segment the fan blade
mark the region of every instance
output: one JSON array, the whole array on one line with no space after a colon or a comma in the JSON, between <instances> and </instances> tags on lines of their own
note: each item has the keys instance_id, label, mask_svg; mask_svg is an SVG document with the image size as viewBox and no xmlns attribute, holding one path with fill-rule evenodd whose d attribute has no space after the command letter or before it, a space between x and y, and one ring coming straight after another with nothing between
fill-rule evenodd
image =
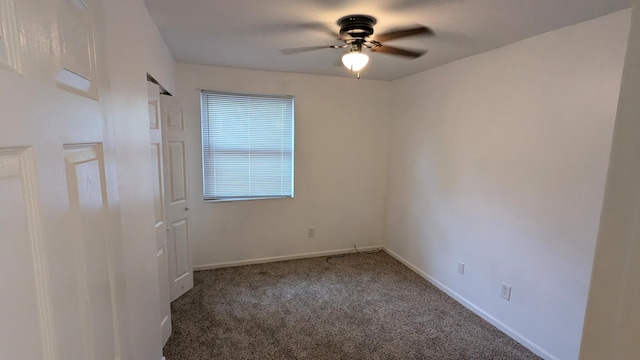
<instances>
[{"instance_id":1,"label":"fan blade","mask_svg":"<svg viewBox=\"0 0 640 360\"><path fill-rule=\"evenodd\" d=\"M371 52L376 52L407 57L413 58L417 58L425 54L426 51L419 52L393 47L382 45L378 46L380 47L375 48L371 48Z\"/></svg>"},{"instance_id":2,"label":"fan blade","mask_svg":"<svg viewBox=\"0 0 640 360\"><path fill-rule=\"evenodd\" d=\"M300 28L313 30L320 32L322 32L328 35L337 40L342 40L342 37L328 26L326 24L314 22L315 23L311 23L301 24L299 26Z\"/></svg>"},{"instance_id":3,"label":"fan blade","mask_svg":"<svg viewBox=\"0 0 640 360\"><path fill-rule=\"evenodd\" d=\"M424 26L419 27L393 31L378 35L374 36L375 40L379 42L383 42L411 36L422 35L433 36L435 34L432 29Z\"/></svg>"},{"instance_id":4,"label":"fan blade","mask_svg":"<svg viewBox=\"0 0 640 360\"><path fill-rule=\"evenodd\" d=\"M318 46L300 47L296 48L280 49L279 51L283 54L288 55L306 52L324 49L332 49L342 47L340 46L330 45L332 46Z\"/></svg>"},{"instance_id":5,"label":"fan blade","mask_svg":"<svg viewBox=\"0 0 640 360\"><path fill-rule=\"evenodd\" d=\"M426 6L435 7L446 6L456 2L464 1L462 0L401 0L395 1L387 9L391 11L406 10L420 10Z\"/></svg>"}]
</instances>

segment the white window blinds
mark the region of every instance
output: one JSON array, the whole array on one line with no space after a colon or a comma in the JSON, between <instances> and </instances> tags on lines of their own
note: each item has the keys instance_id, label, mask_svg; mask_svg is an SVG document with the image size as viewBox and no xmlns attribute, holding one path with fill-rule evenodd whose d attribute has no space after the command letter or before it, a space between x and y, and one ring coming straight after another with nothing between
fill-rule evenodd
<instances>
[{"instance_id":1,"label":"white window blinds","mask_svg":"<svg viewBox=\"0 0 640 360\"><path fill-rule=\"evenodd\" d=\"M240 200L262 198L293 197L294 131L294 103L292 95L271 95L201 91L202 120L202 136L204 200Z\"/></svg>"}]
</instances>

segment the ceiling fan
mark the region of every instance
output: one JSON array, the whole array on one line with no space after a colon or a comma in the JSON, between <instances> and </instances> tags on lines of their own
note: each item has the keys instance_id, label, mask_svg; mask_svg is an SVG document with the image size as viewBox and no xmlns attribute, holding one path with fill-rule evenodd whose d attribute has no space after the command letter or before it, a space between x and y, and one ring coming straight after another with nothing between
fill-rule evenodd
<instances>
[{"instance_id":1,"label":"ceiling fan","mask_svg":"<svg viewBox=\"0 0 640 360\"><path fill-rule=\"evenodd\" d=\"M340 27L339 33L335 33L333 30L323 25L313 24L309 27L319 28L328 33L335 38L345 43L340 45L316 46L279 50L285 54L291 54L322 49L328 48L335 49L348 48L348 52L342 57L342 62L347 69L359 73L367 65L369 58L363 51L363 49L368 49L372 52L377 52L414 59L424 55L427 51L418 51L399 48L385 45L383 42L389 41L412 36L421 35L434 36L434 31L425 26L420 26L400 30L396 30L381 34L371 37L374 33L375 18L367 15L348 15L339 19L337 23Z\"/></svg>"}]
</instances>

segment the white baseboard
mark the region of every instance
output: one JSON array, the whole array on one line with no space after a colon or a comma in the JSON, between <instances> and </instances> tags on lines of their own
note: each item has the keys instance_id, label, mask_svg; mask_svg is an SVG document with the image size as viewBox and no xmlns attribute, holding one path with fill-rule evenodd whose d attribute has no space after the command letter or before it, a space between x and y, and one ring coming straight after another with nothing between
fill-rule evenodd
<instances>
[{"instance_id":1,"label":"white baseboard","mask_svg":"<svg viewBox=\"0 0 640 360\"><path fill-rule=\"evenodd\" d=\"M193 267L194 271L210 270L220 268L230 267L281 261L317 257L336 255L352 252L354 248L347 248L349 249L344 249L325 251L314 252L297 254L280 256L261 258L244 260L225 262L210 264L198 265ZM363 252L380 249L384 248L381 246L376 246L358 247L358 251Z\"/></svg>"},{"instance_id":2,"label":"white baseboard","mask_svg":"<svg viewBox=\"0 0 640 360\"><path fill-rule=\"evenodd\" d=\"M411 263L396 253L388 249L383 247L383 250L402 263L445 293L482 318L493 325L512 338L542 358L549 360L559 360L557 357L551 354L535 343L484 311L468 300L446 286Z\"/></svg>"}]
</instances>

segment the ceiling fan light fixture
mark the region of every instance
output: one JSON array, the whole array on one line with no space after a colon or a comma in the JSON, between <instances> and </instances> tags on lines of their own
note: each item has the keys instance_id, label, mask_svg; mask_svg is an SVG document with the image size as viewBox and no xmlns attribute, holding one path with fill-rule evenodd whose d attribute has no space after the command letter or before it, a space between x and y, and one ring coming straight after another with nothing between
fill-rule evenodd
<instances>
[{"instance_id":1,"label":"ceiling fan light fixture","mask_svg":"<svg viewBox=\"0 0 640 360\"><path fill-rule=\"evenodd\" d=\"M359 51L351 51L342 57L342 61L345 67L351 71L357 72L364 68L367 64L369 60L368 56Z\"/></svg>"}]
</instances>

